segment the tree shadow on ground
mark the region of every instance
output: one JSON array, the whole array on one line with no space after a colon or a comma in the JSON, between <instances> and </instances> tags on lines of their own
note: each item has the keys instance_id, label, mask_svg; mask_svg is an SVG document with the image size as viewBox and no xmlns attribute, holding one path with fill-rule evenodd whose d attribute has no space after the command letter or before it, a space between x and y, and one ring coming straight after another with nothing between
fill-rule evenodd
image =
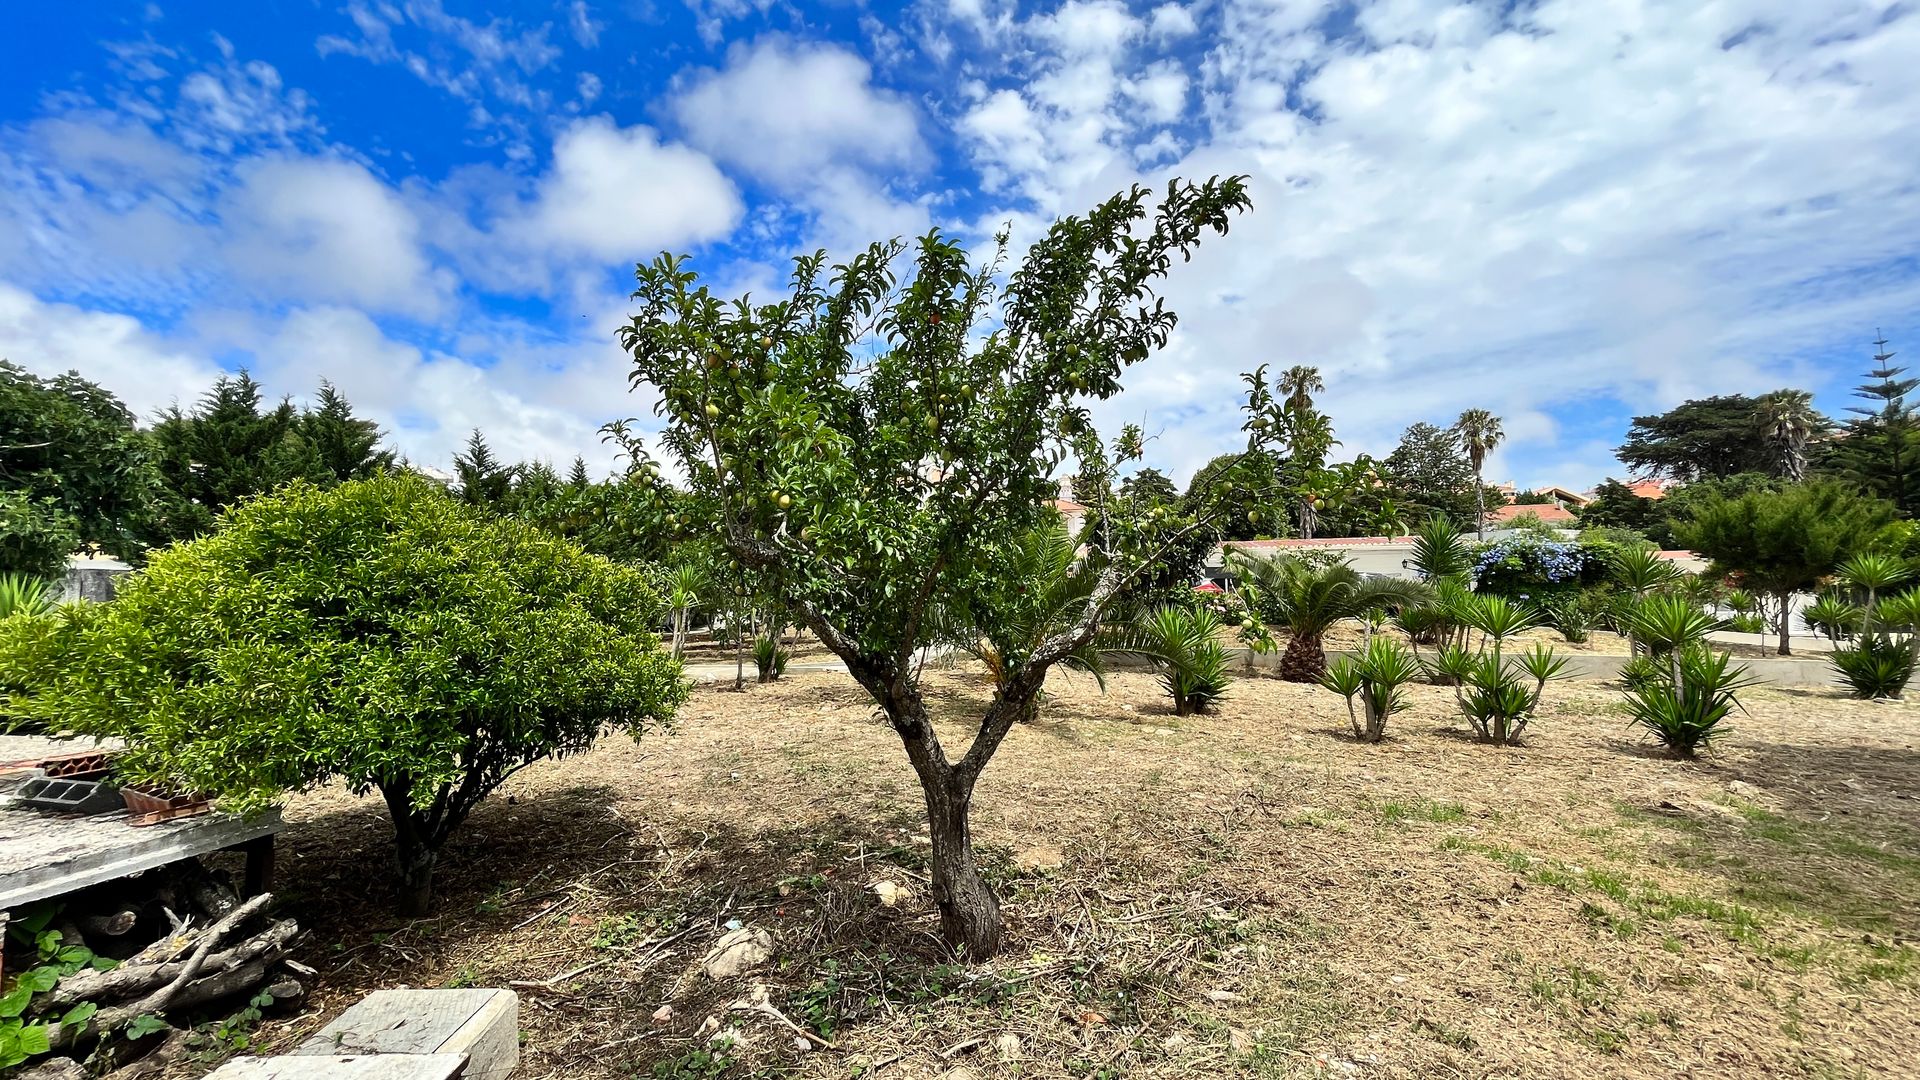
<instances>
[{"instance_id":1,"label":"tree shadow on ground","mask_svg":"<svg viewBox=\"0 0 1920 1080\"><path fill-rule=\"evenodd\" d=\"M955 993L984 993L982 977L965 973L941 938L926 888L926 848L896 821L830 817L765 829L621 801L622 791L590 782L484 803L442 853L434 912L414 921L397 916L384 809L372 799L295 823L283 837L285 906L310 932L300 958L323 972L327 1014L368 990L388 986L520 986L524 1026L542 1029L543 1058L528 1065L534 1074L577 1067L581 1051L613 1052L621 1073L674 1057L668 1050L705 1045L697 1026L743 993L743 980L716 980L701 974L701 959L732 926L769 930L777 953L751 977L768 983L774 1004L820 1037L894 1005ZM1024 887L1003 851L983 850L982 858L1002 890ZM648 1021L663 1001L673 1003L672 1019ZM1019 913L1008 911L1010 934L1021 934Z\"/></svg>"}]
</instances>

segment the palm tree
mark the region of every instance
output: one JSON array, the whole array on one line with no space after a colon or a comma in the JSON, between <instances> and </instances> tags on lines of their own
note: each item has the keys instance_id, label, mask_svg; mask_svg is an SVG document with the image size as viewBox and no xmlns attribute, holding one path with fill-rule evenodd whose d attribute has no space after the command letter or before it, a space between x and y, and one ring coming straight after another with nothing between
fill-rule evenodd
<instances>
[{"instance_id":1,"label":"palm tree","mask_svg":"<svg viewBox=\"0 0 1920 1080\"><path fill-rule=\"evenodd\" d=\"M961 651L980 661L997 688L1051 636L1076 622L1081 616L1100 575L1080 560L1076 541L1058 516L1027 533L1008 552L989 580L1007 595L980 610L997 612L990 621L963 602L938 612L939 636ZM1092 674L1104 689L1105 657L1114 651L1111 635L1102 635L1063 659L1062 667ZM1021 720L1029 722L1036 718L1041 700L1037 697Z\"/></svg>"},{"instance_id":2,"label":"palm tree","mask_svg":"<svg viewBox=\"0 0 1920 1080\"><path fill-rule=\"evenodd\" d=\"M1295 408L1304 409L1312 404L1311 395L1325 390L1325 385L1317 367L1297 365L1288 368L1276 381L1276 386Z\"/></svg>"},{"instance_id":3,"label":"palm tree","mask_svg":"<svg viewBox=\"0 0 1920 1080\"><path fill-rule=\"evenodd\" d=\"M1769 437L1779 451L1781 475L1790 482L1799 482L1805 479L1808 441L1822 421L1812 406L1811 393L1799 390L1783 390L1767 396L1765 411Z\"/></svg>"},{"instance_id":4,"label":"palm tree","mask_svg":"<svg viewBox=\"0 0 1920 1080\"><path fill-rule=\"evenodd\" d=\"M703 568L688 564L682 564L671 571L667 578L668 604L672 628L672 654L675 659L683 659L691 613L701 602L701 595L712 586Z\"/></svg>"},{"instance_id":5,"label":"palm tree","mask_svg":"<svg viewBox=\"0 0 1920 1080\"><path fill-rule=\"evenodd\" d=\"M1280 665L1281 678L1297 682L1315 682L1328 670L1323 641L1327 629L1342 619L1359 617L1378 609L1407 606L1429 600L1432 591L1422 584L1398 579L1363 576L1345 561L1329 566L1316 566L1296 556L1252 557L1235 554L1231 565L1252 610L1270 625L1284 625L1291 635Z\"/></svg>"},{"instance_id":6,"label":"palm tree","mask_svg":"<svg viewBox=\"0 0 1920 1080\"><path fill-rule=\"evenodd\" d=\"M1478 513L1477 537L1484 540L1485 526L1485 487L1482 474L1486 457L1504 438L1499 418L1485 409L1468 409L1461 413L1452 430L1461 441L1468 456L1476 478L1476 502Z\"/></svg>"}]
</instances>

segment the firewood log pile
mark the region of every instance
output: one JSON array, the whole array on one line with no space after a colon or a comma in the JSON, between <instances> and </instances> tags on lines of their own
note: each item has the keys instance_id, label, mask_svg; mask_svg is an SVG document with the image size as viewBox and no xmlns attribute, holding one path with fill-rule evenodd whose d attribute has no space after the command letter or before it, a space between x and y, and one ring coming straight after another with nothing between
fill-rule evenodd
<instances>
[{"instance_id":1,"label":"firewood log pile","mask_svg":"<svg viewBox=\"0 0 1920 1080\"><path fill-rule=\"evenodd\" d=\"M0 992L47 980L35 969L67 969L52 986L34 992L20 1017L27 1025L46 1025L47 1052L28 1061L26 1075L64 1076L77 1058L113 1068L129 1078L156 1072L191 1046L187 1031L251 1008L259 1014L299 1006L317 973L287 956L301 934L295 921L270 916L271 893L242 901L225 877L211 872L193 859L142 875L75 893L57 903L11 912Z\"/></svg>"}]
</instances>

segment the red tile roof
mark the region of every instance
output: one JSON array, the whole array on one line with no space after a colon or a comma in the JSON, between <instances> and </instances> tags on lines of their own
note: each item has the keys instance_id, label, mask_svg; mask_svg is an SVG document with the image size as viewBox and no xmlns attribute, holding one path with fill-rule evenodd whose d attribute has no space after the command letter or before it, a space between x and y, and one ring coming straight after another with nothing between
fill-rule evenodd
<instances>
[{"instance_id":1,"label":"red tile roof","mask_svg":"<svg viewBox=\"0 0 1920 1080\"><path fill-rule=\"evenodd\" d=\"M1576 514L1557 505L1550 504L1511 504L1490 509L1486 516L1488 524L1503 524L1526 514L1533 514L1542 521L1549 524L1577 522Z\"/></svg>"}]
</instances>

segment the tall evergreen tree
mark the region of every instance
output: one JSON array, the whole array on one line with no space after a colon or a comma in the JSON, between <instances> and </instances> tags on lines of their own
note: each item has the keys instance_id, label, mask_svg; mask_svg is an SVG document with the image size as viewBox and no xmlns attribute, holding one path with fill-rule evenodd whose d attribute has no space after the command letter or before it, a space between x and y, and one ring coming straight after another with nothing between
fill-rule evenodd
<instances>
[{"instance_id":1,"label":"tall evergreen tree","mask_svg":"<svg viewBox=\"0 0 1920 1080\"><path fill-rule=\"evenodd\" d=\"M1421 422L1408 426L1395 450L1383 462L1382 469L1389 497L1396 501L1409 520L1420 521L1437 514L1456 522L1470 521L1478 505L1476 493L1479 483L1458 437L1431 423Z\"/></svg>"},{"instance_id":2,"label":"tall evergreen tree","mask_svg":"<svg viewBox=\"0 0 1920 1080\"><path fill-rule=\"evenodd\" d=\"M378 448L383 434L375 422L354 415L351 404L330 382L322 381L317 395L318 407L302 414L298 426L299 436L311 447L320 467L335 482L366 478L393 467L396 458L392 451Z\"/></svg>"},{"instance_id":3,"label":"tall evergreen tree","mask_svg":"<svg viewBox=\"0 0 1920 1080\"><path fill-rule=\"evenodd\" d=\"M1905 377L1906 367L1891 364L1895 355L1882 333L1875 341L1876 351L1867 381L1854 389L1854 396L1870 403L1848 408L1856 416L1846 425L1846 437L1836 445L1833 463L1841 474L1869 492L1894 503L1905 514L1912 514L1920 502L1916 489L1916 464L1920 464L1920 454L1916 454L1915 412L1905 399L1920 383L1920 379Z\"/></svg>"},{"instance_id":4,"label":"tall evergreen tree","mask_svg":"<svg viewBox=\"0 0 1920 1080\"><path fill-rule=\"evenodd\" d=\"M503 509L509 501L518 467L504 465L496 458L479 430L475 428L470 435L463 453L455 457L454 466L461 499L468 504Z\"/></svg>"},{"instance_id":5,"label":"tall evergreen tree","mask_svg":"<svg viewBox=\"0 0 1920 1080\"><path fill-rule=\"evenodd\" d=\"M299 437L300 414L288 399L263 411L261 387L243 370L235 376L222 376L191 413L172 406L151 432L164 491L145 525L146 539L155 546L210 533L217 514L246 497L268 492L295 478L327 482L325 467L315 448Z\"/></svg>"}]
</instances>

